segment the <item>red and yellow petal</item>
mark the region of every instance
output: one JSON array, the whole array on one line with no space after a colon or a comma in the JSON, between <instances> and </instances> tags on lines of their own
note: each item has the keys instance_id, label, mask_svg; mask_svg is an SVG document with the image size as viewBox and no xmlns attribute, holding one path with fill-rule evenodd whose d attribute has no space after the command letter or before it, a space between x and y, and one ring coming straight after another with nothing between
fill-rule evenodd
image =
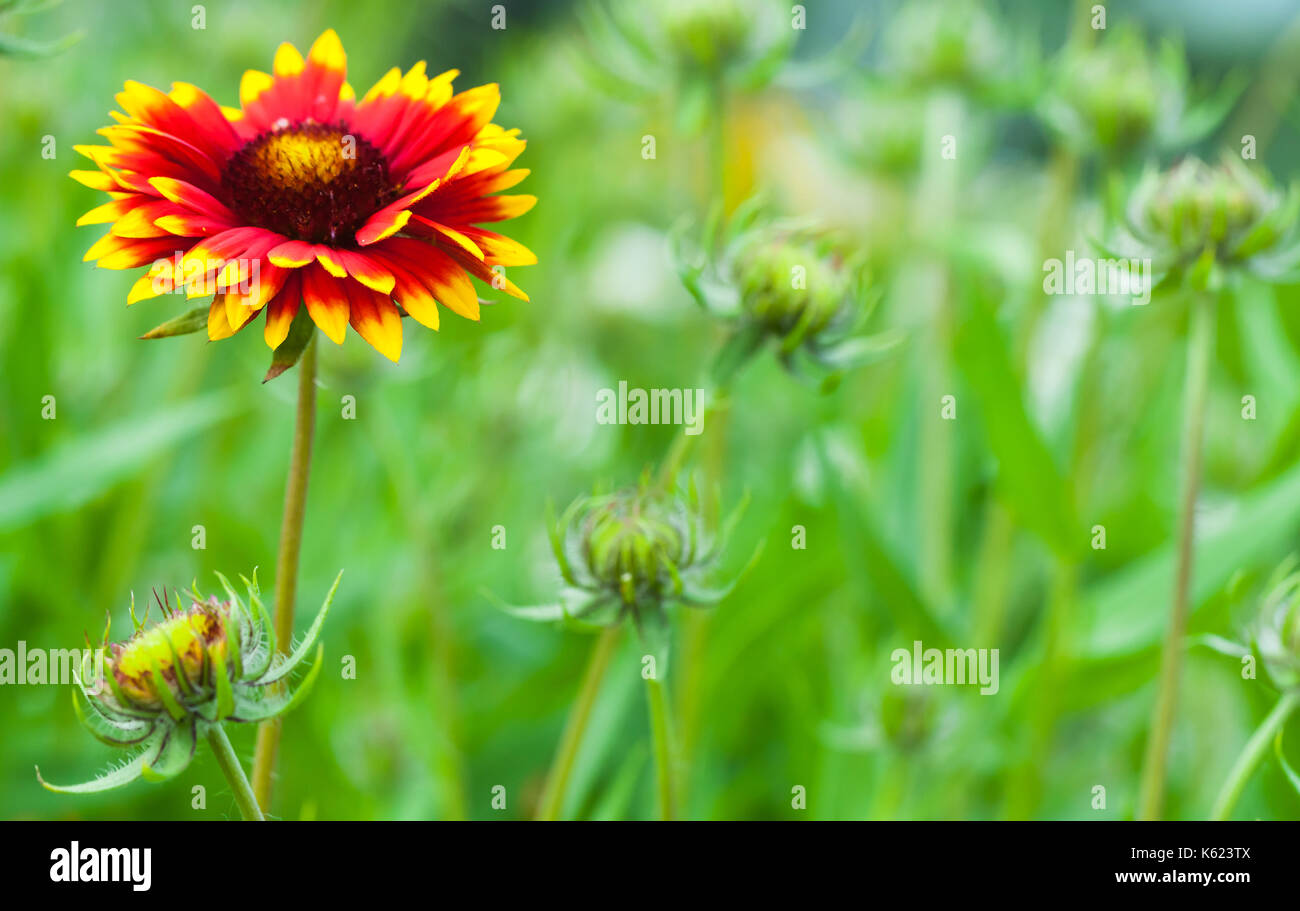
<instances>
[{"instance_id":1,"label":"red and yellow petal","mask_svg":"<svg viewBox=\"0 0 1300 911\"><path fill-rule=\"evenodd\" d=\"M362 337L382 354L396 363L400 358L402 342L401 315L388 296L349 281L346 286L350 304L349 323Z\"/></svg>"},{"instance_id":2,"label":"red and yellow petal","mask_svg":"<svg viewBox=\"0 0 1300 911\"><path fill-rule=\"evenodd\" d=\"M410 238L392 238L385 244L381 254L386 262L391 261L408 272L428 289L439 303L461 316L476 321L481 317L477 294L465 271L447 254L428 243Z\"/></svg>"},{"instance_id":3,"label":"red and yellow petal","mask_svg":"<svg viewBox=\"0 0 1300 911\"><path fill-rule=\"evenodd\" d=\"M303 301L313 321L327 337L338 344L343 344L349 319L350 303L342 280L333 277L318 265L313 264L300 269Z\"/></svg>"},{"instance_id":4,"label":"red and yellow petal","mask_svg":"<svg viewBox=\"0 0 1300 911\"><path fill-rule=\"evenodd\" d=\"M289 333L291 325L299 309L302 296L301 274L296 270L288 272L283 286L266 307L266 321L264 329L264 341L273 351L282 344Z\"/></svg>"}]
</instances>

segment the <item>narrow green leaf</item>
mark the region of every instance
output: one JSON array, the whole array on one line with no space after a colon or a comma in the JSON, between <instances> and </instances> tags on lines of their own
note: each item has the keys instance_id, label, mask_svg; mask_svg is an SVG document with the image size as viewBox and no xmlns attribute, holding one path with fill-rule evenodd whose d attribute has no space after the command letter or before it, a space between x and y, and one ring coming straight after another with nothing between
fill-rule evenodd
<instances>
[{"instance_id":1,"label":"narrow green leaf","mask_svg":"<svg viewBox=\"0 0 1300 911\"><path fill-rule=\"evenodd\" d=\"M315 644L324 623L343 574L341 569L308 632L286 660L275 662L269 671L256 680L260 684L270 683L283 678L291 673Z\"/></svg>"},{"instance_id":2,"label":"narrow green leaf","mask_svg":"<svg viewBox=\"0 0 1300 911\"><path fill-rule=\"evenodd\" d=\"M146 780L156 782L168 780L183 771L189 764L195 752L196 738L196 726L192 720L169 729L164 735L156 751L141 767L141 774Z\"/></svg>"},{"instance_id":3,"label":"narrow green leaf","mask_svg":"<svg viewBox=\"0 0 1300 911\"><path fill-rule=\"evenodd\" d=\"M284 341L273 352L271 364L262 382L267 382L277 377L296 364L314 334L315 326L305 306L300 306L291 324L289 332Z\"/></svg>"},{"instance_id":4,"label":"narrow green leaf","mask_svg":"<svg viewBox=\"0 0 1300 911\"><path fill-rule=\"evenodd\" d=\"M1008 508L1024 526L1034 532L1057 553L1063 555L1079 550L1078 524L1069 488L1042 434L1026 410L1023 380L1013 366L1006 342L986 301L973 299L970 316L957 331L956 346L957 361L978 402L977 413L997 465L997 488Z\"/></svg>"},{"instance_id":5,"label":"narrow green leaf","mask_svg":"<svg viewBox=\"0 0 1300 911\"><path fill-rule=\"evenodd\" d=\"M210 307L205 305L191 310L184 314L167 321L150 330L139 338L143 339L155 339L190 334L207 328L209 311Z\"/></svg>"},{"instance_id":6,"label":"narrow green leaf","mask_svg":"<svg viewBox=\"0 0 1300 911\"><path fill-rule=\"evenodd\" d=\"M0 479L0 532L12 530L52 514L73 509L102 494L119 481L146 468L152 457L202 430L231 416L236 410L232 395L216 393L172 408L116 423L92 435L78 438L27 463L17 465Z\"/></svg>"},{"instance_id":7,"label":"narrow green leaf","mask_svg":"<svg viewBox=\"0 0 1300 911\"><path fill-rule=\"evenodd\" d=\"M58 793L91 793L109 790L123 786L140 778L146 759L151 753L153 749L152 743L148 748L122 765L114 768L90 781L74 785L62 786L52 784L42 779L38 766L35 773L41 785L50 791ZM160 741L162 735L155 735Z\"/></svg>"}]
</instances>

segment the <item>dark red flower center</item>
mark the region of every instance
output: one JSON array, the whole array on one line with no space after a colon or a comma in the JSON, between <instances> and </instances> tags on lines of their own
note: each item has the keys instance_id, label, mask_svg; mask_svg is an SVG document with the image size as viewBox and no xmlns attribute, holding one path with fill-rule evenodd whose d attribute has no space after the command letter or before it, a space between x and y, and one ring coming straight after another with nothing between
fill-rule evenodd
<instances>
[{"instance_id":1,"label":"dark red flower center","mask_svg":"<svg viewBox=\"0 0 1300 911\"><path fill-rule=\"evenodd\" d=\"M304 124L264 133L242 146L227 163L220 179L232 210L253 224L298 240L320 243L343 244L352 242L356 230L374 213L399 195L401 189L393 185L384 155L364 138L348 132L343 125Z\"/></svg>"}]
</instances>

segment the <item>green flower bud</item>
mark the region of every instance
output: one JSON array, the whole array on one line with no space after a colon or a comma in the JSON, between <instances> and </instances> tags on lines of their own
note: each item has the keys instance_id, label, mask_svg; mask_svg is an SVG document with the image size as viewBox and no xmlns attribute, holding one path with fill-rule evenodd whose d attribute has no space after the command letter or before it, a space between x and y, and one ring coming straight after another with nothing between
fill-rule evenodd
<instances>
[{"instance_id":1,"label":"green flower bud","mask_svg":"<svg viewBox=\"0 0 1300 911\"><path fill-rule=\"evenodd\" d=\"M90 657L84 662L73 697L78 716L95 738L115 746L137 746L141 749L128 763L84 784L60 787L40 781L51 792L82 793L116 788L142 776L157 781L177 775L189 765L199 736L223 722L258 722L279 716L296 706L306 696L320 669L324 650L315 646L339 582L338 578L304 639L287 655L278 653L272 620L261 600L256 581L245 580L250 603L246 606L223 575L217 574L229 600L205 599L195 590L189 608L172 610L169 597L158 601L164 618L153 626L137 621L133 635L123 642L109 644L107 627L101 651L103 674L93 673ZM295 690L288 681L314 649L314 663Z\"/></svg>"},{"instance_id":2,"label":"green flower bud","mask_svg":"<svg viewBox=\"0 0 1300 911\"><path fill-rule=\"evenodd\" d=\"M833 237L829 231L808 223L763 219L751 204L745 204L722 230L716 222L706 228L699 249L689 250L680 231L673 236L673 254L683 284L708 313L734 323L734 332L713 366L713 380L721 386L768 341L775 343L782 364L797 373L794 357L801 353L818 366L837 373L875 360L890 351L902 337L896 331L867 335L861 334L879 296L871 286L860 253Z\"/></svg>"},{"instance_id":3,"label":"green flower bud","mask_svg":"<svg viewBox=\"0 0 1300 911\"><path fill-rule=\"evenodd\" d=\"M1265 597L1253 630L1254 649L1274 685L1283 691L1300 689L1300 572L1291 572L1274 585ZM1284 568L1295 567L1293 561Z\"/></svg>"},{"instance_id":4,"label":"green flower bud","mask_svg":"<svg viewBox=\"0 0 1300 911\"><path fill-rule=\"evenodd\" d=\"M885 38L886 55L894 71L914 86L924 88L938 86L956 87L966 89L982 87L993 79L1002 63L1006 51L998 25L982 4L969 0L955 0L943 3L913 0L902 7L889 25Z\"/></svg>"},{"instance_id":5,"label":"green flower bud","mask_svg":"<svg viewBox=\"0 0 1300 911\"><path fill-rule=\"evenodd\" d=\"M1168 271L1179 277L1188 274L1198 286L1216 281L1222 268L1248 268L1267 277L1277 277L1292 266L1295 257L1294 228L1300 196L1275 190L1265 176L1253 172L1234 156L1225 155L1217 167L1190 156L1162 174L1148 173L1138 185L1129 203L1128 216L1134 239L1153 260L1157 271Z\"/></svg>"},{"instance_id":6,"label":"green flower bud","mask_svg":"<svg viewBox=\"0 0 1300 911\"><path fill-rule=\"evenodd\" d=\"M830 256L806 241L762 238L740 251L737 262L742 304L750 319L774 335L785 337L797 332L803 337L815 336L829 327L851 292L852 276Z\"/></svg>"},{"instance_id":7,"label":"green flower bud","mask_svg":"<svg viewBox=\"0 0 1300 911\"><path fill-rule=\"evenodd\" d=\"M1069 55L1063 60L1058 77L1059 97L1077 119L1079 139L1114 156L1125 156L1148 142L1155 130L1158 115L1163 108L1176 115L1182 107L1182 87L1168 82L1149 55L1139 34L1133 29L1117 28L1113 35L1106 35L1097 45Z\"/></svg>"},{"instance_id":8,"label":"green flower bud","mask_svg":"<svg viewBox=\"0 0 1300 911\"><path fill-rule=\"evenodd\" d=\"M559 568L568 587L561 604L532 608L514 608L512 614L534 620L569 620L594 625L612 625L629 615L640 631L647 617L661 630L666 623L665 606L671 602L703 607L715 605L729 594L741 577L722 587L710 587L708 580L716 569L730 533L745 505L738 508L715 534L707 520L694 487L684 496L652 485L647 476L638 486L577 498L551 528L550 539Z\"/></svg>"},{"instance_id":9,"label":"green flower bud","mask_svg":"<svg viewBox=\"0 0 1300 911\"><path fill-rule=\"evenodd\" d=\"M666 0L660 13L664 35L682 67L717 71L744 57L754 30L753 10L737 0Z\"/></svg>"}]
</instances>

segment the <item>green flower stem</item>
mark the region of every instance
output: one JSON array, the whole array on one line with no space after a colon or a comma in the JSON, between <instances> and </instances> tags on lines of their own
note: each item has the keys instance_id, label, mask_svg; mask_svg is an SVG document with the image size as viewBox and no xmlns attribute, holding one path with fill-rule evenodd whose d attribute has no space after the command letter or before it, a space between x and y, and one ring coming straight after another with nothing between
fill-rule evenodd
<instances>
[{"instance_id":1,"label":"green flower stem","mask_svg":"<svg viewBox=\"0 0 1300 911\"><path fill-rule=\"evenodd\" d=\"M660 819L670 821L676 819L676 806L674 780L674 765L668 709L663 686L656 678L646 678L647 693L650 713L650 721L656 769L658 802Z\"/></svg>"},{"instance_id":2,"label":"green flower stem","mask_svg":"<svg viewBox=\"0 0 1300 911\"><path fill-rule=\"evenodd\" d=\"M959 190L958 161L940 157L940 136L962 136L965 116L963 99L954 91L935 91L926 103L924 117L927 152L916 194L912 222L913 236L927 240L926 250L914 265L909 288L930 306L924 329L918 333L922 417L918 442L918 478L920 503L919 556L922 591L932 604L945 605L952 592L954 441L952 422L940 419L941 397L955 392L949 367L953 316L951 277L947 263L939 252L951 233Z\"/></svg>"},{"instance_id":3,"label":"green flower stem","mask_svg":"<svg viewBox=\"0 0 1300 911\"><path fill-rule=\"evenodd\" d=\"M287 653L292 637L299 559L309 476L316 407L316 336L314 331L299 360L299 381L296 420L290 460L276 569L274 623L279 650ZM278 717L260 724L256 743L253 770L254 792L259 806L270 806L272 782L277 759L283 720Z\"/></svg>"},{"instance_id":4,"label":"green flower stem","mask_svg":"<svg viewBox=\"0 0 1300 911\"><path fill-rule=\"evenodd\" d=\"M221 724L213 724L207 730L207 740L222 772L234 792L235 799L243 819L250 821L264 821L264 817L248 780L228 738Z\"/></svg>"},{"instance_id":5,"label":"green flower stem","mask_svg":"<svg viewBox=\"0 0 1300 911\"><path fill-rule=\"evenodd\" d=\"M1228 819L1247 782L1263 758L1271 742L1290 716L1300 707L1300 691L1286 692L1251 737L1234 764L1216 799L1211 818L1216 821Z\"/></svg>"},{"instance_id":6,"label":"green flower stem","mask_svg":"<svg viewBox=\"0 0 1300 911\"><path fill-rule=\"evenodd\" d=\"M538 820L558 820L561 814L569 779L604 676L620 639L622 624L609 626L602 632L593 649L576 699L572 707L549 774L537 816Z\"/></svg>"},{"instance_id":7,"label":"green flower stem","mask_svg":"<svg viewBox=\"0 0 1300 911\"><path fill-rule=\"evenodd\" d=\"M693 454L699 438L704 435L715 421L725 427L722 423L730 407L730 392L727 386L719 386L709 394L708 401L700 420L701 433L692 435L682 432L675 437L661 464L658 476L659 489L667 490L671 489L679 473L688 463Z\"/></svg>"},{"instance_id":8,"label":"green flower stem","mask_svg":"<svg viewBox=\"0 0 1300 911\"><path fill-rule=\"evenodd\" d=\"M1200 482L1204 414L1208 393L1208 377L1214 337L1215 297L1207 291L1193 294L1186 369L1182 454L1182 491L1178 558L1171 616L1163 651L1156 703L1143 767L1138 808L1139 819L1158 820L1162 813L1168 749L1174 722L1192 574L1195 508Z\"/></svg>"}]
</instances>

